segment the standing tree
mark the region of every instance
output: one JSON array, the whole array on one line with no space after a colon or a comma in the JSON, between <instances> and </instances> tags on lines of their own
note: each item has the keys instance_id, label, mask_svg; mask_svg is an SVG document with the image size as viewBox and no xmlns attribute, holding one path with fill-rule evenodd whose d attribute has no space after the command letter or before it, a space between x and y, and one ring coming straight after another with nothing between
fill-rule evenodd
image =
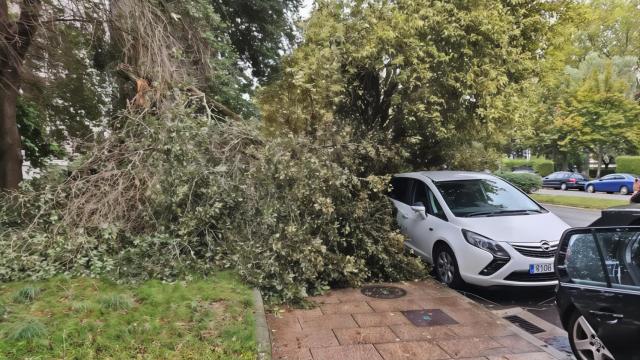
<instances>
[{"instance_id":1,"label":"standing tree","mask_svg":"<svg viewBox=\"0 0 640 360\"><path fill-rule=\"evenodd\" d=\"M600 176L601 167L606 157L620 153L636 152L638 148L638 138L640 134L640 125L637 121L640 117L640 106L634 98L635 86L631 64L635 63L636 59L616 58L610 60L591 55L586 58L584 63L577 69L567 69L576 84L572 86L572 92L561 104L551 132L558 134L558 145L567 152L580 152L586 150L593 154L598 162L596 178Z\"/></svg>"},{"instance_id":2,"label":"standing tree","mask_svg":"<svg viewBox=\"0 0 640 360\"><path fill-rule=\"evenodd\" d=\"M22 179L22 154L20 136L17 125L16 116L18 97L22 82L22 72L24 60L37 28L41 6L41 0L24 0L16 4L7 0L0 0L0 189L16 189Z\"/></svg>"}]
</instances>

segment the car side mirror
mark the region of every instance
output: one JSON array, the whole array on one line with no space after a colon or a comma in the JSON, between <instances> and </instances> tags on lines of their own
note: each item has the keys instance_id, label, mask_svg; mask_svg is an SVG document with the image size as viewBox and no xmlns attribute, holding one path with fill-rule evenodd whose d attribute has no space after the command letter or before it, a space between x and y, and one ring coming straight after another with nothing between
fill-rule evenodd
<instances>
[{"instance_id":1,"label":"car side mirror","mask_svg":"<svg viewBox=\"0 0 640 360\"><path fill-rule=\"evenodd\" d=\"M418 214L424 218L426 218L426 208L422 202L417 202L412 205L411 207L412 211L413 211Z\"/></svg>"}]
</instances>

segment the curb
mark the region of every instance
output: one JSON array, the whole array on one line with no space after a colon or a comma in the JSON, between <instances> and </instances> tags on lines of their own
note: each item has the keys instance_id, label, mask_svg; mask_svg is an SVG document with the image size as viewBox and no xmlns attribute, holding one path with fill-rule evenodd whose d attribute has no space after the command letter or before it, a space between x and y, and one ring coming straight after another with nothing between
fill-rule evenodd
<instances>
[{"instance_id":1,"label":"curb","mask_svg":"<svg viewBox=\"0 0 640 360\"><path fill-rule=\"evenodd\" d=\"M260 292L257 288L253 288L253 293L255 312L256 339L258 356L257 359L264 360L271 360L271 341L265 314L263 300Z\"/></svg>"}]
</instances>

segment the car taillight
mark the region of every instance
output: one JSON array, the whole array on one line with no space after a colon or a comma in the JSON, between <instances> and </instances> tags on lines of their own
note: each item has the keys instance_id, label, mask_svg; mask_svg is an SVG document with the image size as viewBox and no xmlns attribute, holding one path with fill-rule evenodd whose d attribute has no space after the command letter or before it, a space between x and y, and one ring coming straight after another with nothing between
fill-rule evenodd
<instances>
[{"instance_id":1,"label":"car taillight","mask_svg":"<svg viewBox=\"0 0 640 360\"><path fill-rule=\"evenodd\" d=\"M571 178L567 181L571 183L576 183L576 179L575 178Z\"/></svg>"}]
</instances>

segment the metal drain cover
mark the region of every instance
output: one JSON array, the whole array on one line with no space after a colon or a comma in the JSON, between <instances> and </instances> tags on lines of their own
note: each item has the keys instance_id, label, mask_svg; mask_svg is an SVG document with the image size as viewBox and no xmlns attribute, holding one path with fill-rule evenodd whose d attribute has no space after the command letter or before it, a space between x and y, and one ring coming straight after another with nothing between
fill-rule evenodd
<instances>
[{"instance_id":1,"label":"metal drain cover","mask_svg":"<svg viewBox=\"0 0 640 360\"><path fill-rule=\"evenodd\" d=\"M362 287L361 292L362 294L369 297L381 299L394 299L402 297L406 295L406 290L394 286L376 285Z\"/></svg>"},{"instance_id":2,"label":"metal drain cover","mask_svg":"<svg viewBox=\"0 0 640 360\"><path fill-rule=\"evenodd\" d=\"M533 335L545 332L545 330L532 323L525 319L517 315L510 315L503 318L519 327L524 330Z\"/></svg>"},{"instance_id":3,"label":"metal drain cover","mask_svg":"<svg viewBox=\"0 0 640 360\"><path fill-rule=\"evenodd\" d=\"M459 323L456 321L443 311L440 309L424 309L422 310L416 310L402 311L402 314L414 325L418 327L423 327L443 325L454 325Z\"/></svg>"}]
</instances>

